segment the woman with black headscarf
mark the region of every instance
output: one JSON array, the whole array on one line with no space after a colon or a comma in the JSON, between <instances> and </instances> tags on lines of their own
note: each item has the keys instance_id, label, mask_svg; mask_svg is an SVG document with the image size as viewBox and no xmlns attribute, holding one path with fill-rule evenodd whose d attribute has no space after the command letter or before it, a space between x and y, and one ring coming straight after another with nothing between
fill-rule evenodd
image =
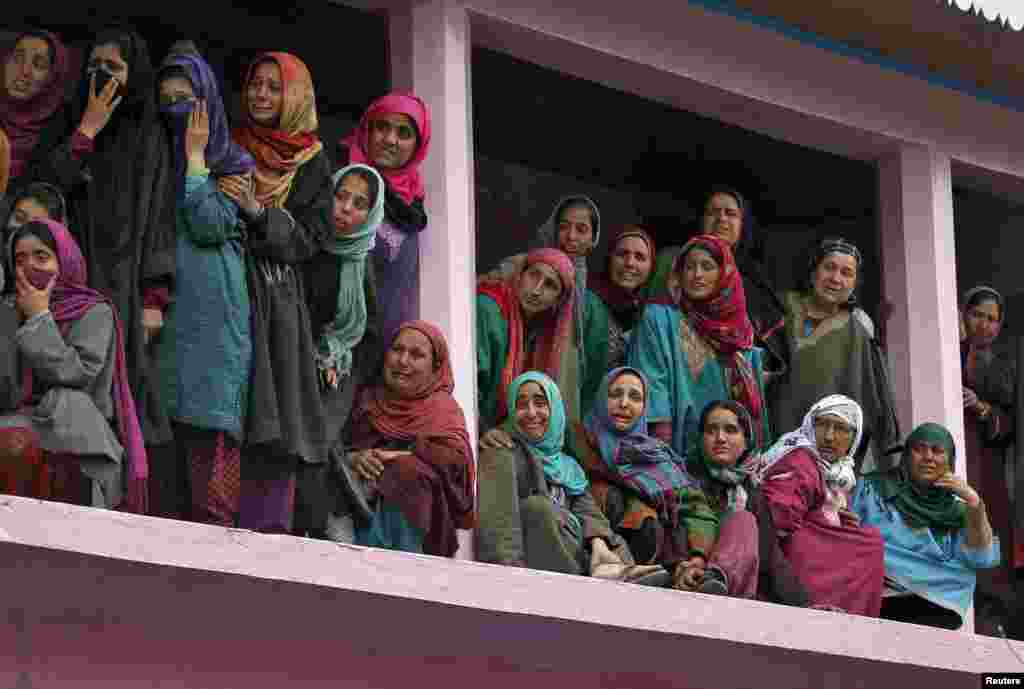
<instances>
[{"instance_id":1,"label":"woman with black headscarf","mask_svg":"<svg viewBox=\"0 0 1024 689\"><path fill-rule=\"evenodd\" d=\"M171 440L170 426L159 397L150 341L159 336L173 283L175 260L174 180L167 135L159 124L152 63L145 39L129 29L117 27L101 30L90 47L79 86L70 107L44 130L26 175L58 185L68 195L67 222L82 249L92 287L110 295L124 323L128 374L147 445L164 445ZM159 494L164 463L154 455L152 484ZM154 495L159 504L163 496Z\"/></svg>"},{"instance_id":2,"label":"woman with black headscarf","mask_svg":"<svg viewBox=\"0 0 1024 689\"><path fill-rule=\"evenodd\" d=\"M856 457L858 471L884 470L884 458L900 441L893 397L884 356L875 338L874 326L869 316L856 305L856 289L864 269L863 257L859 249L848 240L833 237L824 239L814 246L810 260L804 267L803 290L786 292L786 335L792 358L790 368L776 383L768 396L773 421L777 428L793 428L799 426L806 409L827 395L842 394L856 400L864 411L865 437Z\"/></svg>"}]
</instances>

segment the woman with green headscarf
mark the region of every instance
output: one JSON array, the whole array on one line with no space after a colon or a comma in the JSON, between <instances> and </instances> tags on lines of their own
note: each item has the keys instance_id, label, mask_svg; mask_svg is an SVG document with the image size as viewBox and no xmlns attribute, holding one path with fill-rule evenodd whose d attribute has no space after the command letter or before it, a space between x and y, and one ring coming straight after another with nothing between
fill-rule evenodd
<instances>
[{"instance_id":1,"label":"woman with green headscarf","mask_svg":"<svg viewBox=\"0 0 1024 689\"><path fill-rule=\"evenodd\" d=\"M367 165L355 164L339 169L333 176L333 233L321 240L321 251L304 265L306 298L316 344L315 356L320 379L329 448L337 445L342 429L350 416L355 390L373 365L368 347L376 340L375 296L372 263L367 259L375 244L376 231L384 216L383 182L377 171ZM333 485L321 478L305 483L308 499L297 501L297 518L308 510L312 512L305 521L313 525L336 522L327 513L338 513L339 496L331 496Z\"/></svg>"},{"instance_id":2,"label":"woman with green headscarf","mask_svg":"<svg viewBox=\"0 0 1024 689\"><path fill-rule=\"evenodd\" d=\"M529 371L512 380L508 393L508 415L503 428L510 447L483 448L479 458L477 556L479 561L574 574L588 573L592 576L613 579L631 579L660 571L658 566L637 566L624 540L614 533L590 493L586 474L576 460L564 453L566 415L561 394L553 381L543 373Z\"/></svg>"},{"instance_id":3,"label":"woman with green headscarf","mask_svg":"<svg viewBox=\"0 0 1024 689\"><path fill-rule=\"evenodd\" d=\"M959 628L971 603L976 583L976 570L997 566L1000 560L999 541L995 539L981 497L965 480L953 474L956 452L952 436L946 428L936 423L926 423L917 427L907 439L900 465L886 472L869 474L859 481L851 500L851 510L858 515L863 525L874 526L881 530L885 543L885 586L881 617L949 629Z\"/></svg>"}]
</instances>

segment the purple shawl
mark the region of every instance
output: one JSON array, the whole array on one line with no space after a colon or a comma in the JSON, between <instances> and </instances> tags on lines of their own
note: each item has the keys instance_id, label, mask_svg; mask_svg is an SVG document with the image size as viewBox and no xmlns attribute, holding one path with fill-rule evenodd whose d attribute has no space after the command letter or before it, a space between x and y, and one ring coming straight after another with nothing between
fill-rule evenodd
<instances>
[{"instance_id":1,"label":"purple shawl","mask_svg":"<svg viewBox=\"0 0 1024 689\"><path fill-rule=\"evenodd\" d=\"M48 219L37 220L50 230L56 244L59 272L51 294L50 309L54 319L62 330L84 316L95 304L106 303L111 307L116 331L115 356L112 384L112 393L118 425L119 438L125 450L127 470L127 482L124 500L119 509L144 514L148 511L147 491L148 471L147 455L126 368L123 327L116 307L112 301L101 293L87 286L87 272L85 260L77 243L64 225Z\"/></svg>"},{"instance_id":2,"label":"purple shawl","mask_svg":"<svg viewBox=\"0 0 1024 689\"><path fill-rule=\"evenodd\" d=\"M209 118L210 136L205 151L206 163L214 177L248 173L257 166L251 155L233 141L216 77L209 65L198 55L187 53L172 53L166 57L161 66L161 74L171 67L182 68L191 82L197 99L205 99ZM172 152L177 180L183 179L185 167L184 137L189 115L194 107L195 101L184 101L160 109L170 127L172 142Z\"/></svg>"}]
</instances>

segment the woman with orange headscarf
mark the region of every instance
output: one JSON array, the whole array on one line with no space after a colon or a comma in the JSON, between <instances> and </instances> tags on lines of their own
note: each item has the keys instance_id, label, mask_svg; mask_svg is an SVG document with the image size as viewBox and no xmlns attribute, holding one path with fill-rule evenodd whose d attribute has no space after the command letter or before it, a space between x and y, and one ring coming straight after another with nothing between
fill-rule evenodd
<instances>
[{"instance_id":1,"label":"woman with orange headscarf","mask_svg":"<svg viewBox=\"0 0 1024 689\"><path fill-rule=\"evenodd\" d=\"M258 56L250 65L242 92L244 123L233 131L233 138L255 158L257 165L252 176L223 179L221 189L238 203L247 226L249 255L248 277L253 316L254 359L249 402L239 526L266 532L322 533L326 525L326 442L313 335L299 267L318 253L321 239L331 233L332 188L330 165L317 134L318 122L313 81L305 64L294 55L269 51Z\"/></svg>"}]
</instances>

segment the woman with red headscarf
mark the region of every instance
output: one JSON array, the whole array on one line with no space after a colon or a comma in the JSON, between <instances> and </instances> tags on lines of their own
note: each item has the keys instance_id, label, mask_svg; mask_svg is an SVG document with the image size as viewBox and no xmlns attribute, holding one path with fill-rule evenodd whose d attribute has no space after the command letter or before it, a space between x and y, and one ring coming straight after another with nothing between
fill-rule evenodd
<instances>
[{"instance_id":1,"label":"woman with red headscarf","mask_svg":"<svg viewBox=\"0 0 1024 689\"><path fill-rule=\"evenodd\" d=\"M346 455L335 468L349 487L358 486L362 507L353 506L356 544L449 557L457 552L457 528L472 529L475 520L473 455L462 409L453 397L454 381L446 339L437 327L423 320L404 323L388 346L378 382L363 390L346 429Z\"/></svg>"},{"instance_id":2,"label":"woman with red headscarf","mask_svg":"<svg viewBox=\"0 0 1024 689\"><path fill-rule=\"evenodd\" d=\"M69 62L66 48L54 34L43 31L33 30L19 34L6 52L3 61L3 78L0 84L0 129L5 133L11 144L10 179L17 182L26 169L26 163L39 141L42 130L64 103L66 83L68 78Z\"/></svg>"},{"instance_id":3,"label":"woman with red headscarf","mask_svg":"<svg viewBox=\"0 0 1024 689\"><path fill-rule=\"evenodd\" d=\"M85 260L70 232L61 223L42 219L20 226L10 238L11 272L17 288L13 303L20 325L12 335L4 338L3 348L15 348L23 377L14 412L0 418L0 483L5 492L78 504L146 511L148 469L147 457L126 369L123 327L110 299L88 287ZM9 303L1 305L6 317Z\"/></svg>"},{"instance_id":4,"label":"woman with red headscarf","mask_svg":"<svg viewBox=\"0 0 1024 689\"><path fill-rule=\"evenodd\" d=\"M743 283L727 242L713 235L699 235L688 241L674 263L673 273L681 288L648 305L633 335L628 356L629 365L643 371L648 378L647 413L653 434L669 444L683 457L689 456L691 439L697 437L700 414L708 402L720 399L730 399L741 403L751 414L755 429L755 447L764 447L770 440L770 430L764 396L763 351L753 346L754 332L747 312Z\"/></svg>"},{"instance_id":5,"label":"woman with red headscarf","mask_svg":"<svg viewBox=\"0 0 1024 689\"><path fill-rule=\"evenodd\" d=\"M508 446L507 437L498 426L504 421L507 411L507 390L513 379L530 369L545 373L558 385L564 399L573 399L578 405L579 387L574 351L569 345L572 336L575 269L569 256L556 249L535 249L527 255L525 267L505 280L481 282L478 286L476 324L477 331L478 409L480 430L484 433L481 446Z\"/></svg>"},{"instance_id":6,"label":"woman with red headscarf","mask_svg":"<svg viewBox=\"0 0 1024 689\"><path fill-rule=\"evenodd\" d=\"M250 390L239 526L265 532L322 533L327 520L325 424L310 316L304 297L303 266L319 253L321 241L332 233L331 220L333 193L329 162L317 135L318 121L313 80L305 64L294 55L270 51L257 57L249 67L242 95L244 123L233 131L233 139L253 156L257 164L251 178L225 177L218 182L221 190L238 204L248 231L247 246L249 253L247 277L252 305L254 357Z\"/></svg>"},{"instance_id":7,"label":"woman with red headscarf","mask_svg":"<svg viewBox=\"0 0 1024 689\"><path fill-rule=\"evenodd\" d=\"M385 217L378 229L376 244L372 254L377 291L382 343L386 346L394 336L400 324L419 316L419 233L425 229L427 220L424 204L425 189L419 169L429 150L431 127L429 113L424 102L413 94L391 93L374 101L363 116L354 132L339 143L338 167L359 163L370 165L380 173L386 183ZM377 359L383 352L379 349L370 356Z\"/></svg>"}]
</instances>

